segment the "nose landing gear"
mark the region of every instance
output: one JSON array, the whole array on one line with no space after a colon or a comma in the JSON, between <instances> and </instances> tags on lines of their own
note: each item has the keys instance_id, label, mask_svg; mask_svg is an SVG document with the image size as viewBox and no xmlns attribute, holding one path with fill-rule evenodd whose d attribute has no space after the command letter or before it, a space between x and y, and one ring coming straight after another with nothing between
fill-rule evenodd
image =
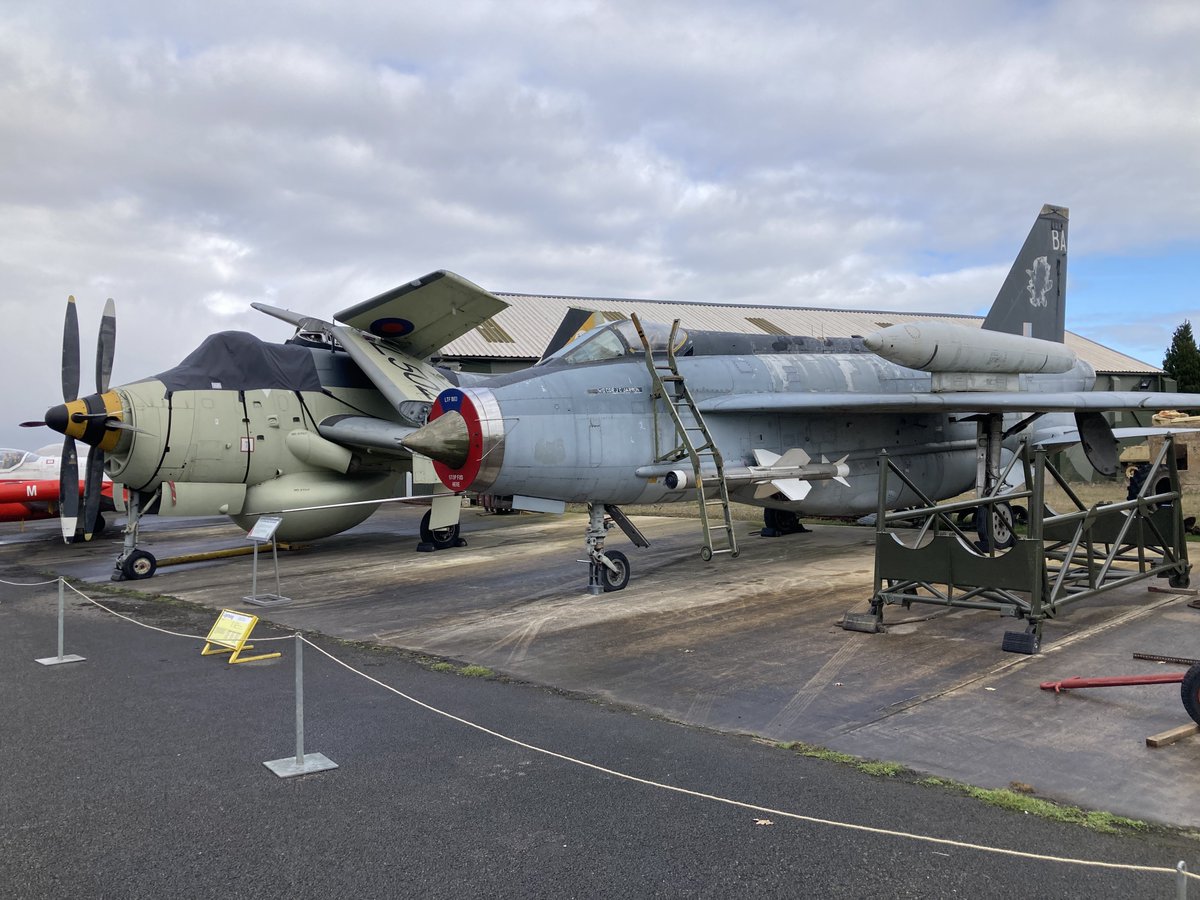
<instances>
[{"instance_id":1,"label":"nose landing gear","mask_svg":"<svg viewBox=\"0 0 1200 900\"><path fill-rule=\"evenodd\" d=\"M605 551L604 544L607 531L616 523L637 547L648 547L649 543L644 536L617 507L598 503L588 503L589 521L586 537L589 571L588 593L595 595L623 590L629 582L631 568L627 556L619 551Z\"/></svg>"},{"instance_id":2,"label":"nose landing gear","mask_svg":"<svg viewBox=\"0 0 1200 900\"><path fill-rule=\"evenodd\" d=\"M157 561L154 555L147 551L137 548L138 530L141 516L152 508L159 497L158 491L153 495L148 503L142 505L140 493L129 489L126 504L127 519L122 550L115 560L111 581L138 580L150 578L156 573Z\"/></svg>"}]
</instances>

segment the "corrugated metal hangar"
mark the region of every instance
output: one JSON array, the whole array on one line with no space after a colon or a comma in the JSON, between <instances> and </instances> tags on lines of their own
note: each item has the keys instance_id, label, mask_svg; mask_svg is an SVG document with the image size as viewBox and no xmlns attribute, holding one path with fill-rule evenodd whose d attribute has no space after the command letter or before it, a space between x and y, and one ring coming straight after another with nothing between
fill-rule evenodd
<instances>
[{"instance_id":1,"label":"corrugated metal hangar","mask_svg":"<svg viewBox=\"0 0 1200 900\"><path fill-rule=\"evenodd\" d=\"M570 308L590 310L611 321L628 318L635 311L643 320L668 323L677 318L685 329L825 337L862 336L890 325L908 321L937 320L979 327L984 317L907 312L742 305L498 293L510 306L487 322L446 346L437 360L460 365L464 371L501 372L529 365L536 361ZM1081 358L1089 362L1099 374L1157 376L1162 370L1068 331L1065 342Z\"/></svg>"},{"instance_id":2,"label":"corrugated metal hangar","mask_svg":"<svg viewBox=\"0 0 1200 900\"><path fill-rule=\"evenodd\" d=\"M829 337L863 336L888 325L909 321L938 320L974 327L982 326L983 316L962 316L901 311L855 310L803 307L762 306L507 293L496 293L510 306L471 332L447 345L434 361L469 372L498 373L521 369L537 361L569 309L587 309L610 321L628 318L634 311L645 321L669 323L677 317L684 329ZM1068 331L1065 344L1097 371L1096 390L1174 391L1176 385L1160 369ZM1113 425L1150 425L1151 412L1107 414Z\"/></svg>"},{"instance_id":3,"label":"corrugated metal hangar","mask_svg":"<svg viewBox=\"0 0 1200 900\"><path fill-rule=\"evenodd\" d=\"M589 309L610 321L628 318L635 311L643 320L668 323L677 318L684 329L830 337L862 336L892 324L909 321L938 320L976 327L982 325L982 316L960 316L911 312L744 305L498 293L510 306L475 330L447 345L436 360L472 372L505 372L530 365L539 358L568 309ZM1102 376L1121 378L1127 389L1138 389L1140 383L1150 378L1142 390L1162 390L1162 370L1068 331L1065 343ZM1114 390L1110 382L1097 386Z\"/></svg>"}]
</instances>

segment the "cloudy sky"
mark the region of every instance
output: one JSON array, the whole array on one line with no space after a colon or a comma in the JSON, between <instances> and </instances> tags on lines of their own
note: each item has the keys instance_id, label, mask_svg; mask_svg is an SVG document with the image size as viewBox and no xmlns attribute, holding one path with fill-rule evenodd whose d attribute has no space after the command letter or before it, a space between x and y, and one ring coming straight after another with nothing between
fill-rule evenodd
<instances>
[{"instance_id":1,"label":"cloudy sky","mask_svg":"<svg viewBox=\"0 0 1200 900\"><path fill-rule=\"evenodd\" d=\"M1200 316L1200 3L1071 2L873 3L478 0L451 2L71 2L7 0L0 22L0 292L7 390L0 401L0 445L37 447L52 435L12 427L58 401L61 313L68 293L80 300L86 390L100 308L109 295L118 305L117 384L169 368L213 330L245 329L272 340L289 336L288 326L248 309L255 299L324 316L419 275L445 267L496 291L984 313L1043 202L1071 208L1068 328L1157 365L1181 321Z\"/></svg>"}]
</instances>

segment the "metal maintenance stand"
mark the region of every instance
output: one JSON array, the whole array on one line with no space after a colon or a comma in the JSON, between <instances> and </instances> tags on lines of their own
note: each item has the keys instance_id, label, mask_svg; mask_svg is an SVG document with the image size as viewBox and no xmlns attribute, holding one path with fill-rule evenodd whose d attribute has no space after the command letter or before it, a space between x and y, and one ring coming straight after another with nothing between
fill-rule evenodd
<instances>
[{"instance_id":1,"label":"metal maintenance stand","mask_svg":"<svg viewBox=\"0 0 1200 900\"><path fill-rule=\"evenodd\" d=\"M926 496L885 453L882 459L875 554L875 585L868 614L846 612L842 628L873 633L884 631L883 615L886 605L897 604L907 609L914 603L992 611L1028 622L1025 632L1006 631L1001 650L1032 655L1040 651L1043 623L1074 603L1141 580L1164 577L1173 589L1188 588L1191 570L1182 513L1182 499L1172 437L1166 435L1134 500L1086 506L1047 459L1047 452L1022 442L1008 468L991 481L999 489L1015 464L1024 466L1024 488L965 500L936 503ZM921 508L887 512L888 479L897 477L922 503ZM1054 479L1073 507L1059 515L1044 504L1047 479ZM1010 500L1029 502L1027 535L1012 533ZM956 515L969 511L984 518L978 541L961 529ZM915 534L906 526L915 519L920 524Z\"/></svg>"},{"instance_id":2,"label":"metal maintenance stand","mask_svg":"<svg viewBox=\"0 0 1200 900\"><path fill-rule=\"evenodd\" d=\"M245 603L262 607L276 607L291 602L291 599L283 596L279 593L280 587L277 545L274 535L283 518L278 516L261 516L246 538L253 542L252 586L251 594L242 598ZM258 566L258 555L259 545L268 541L271 543L275 574L276 592L259 594L257 590Z\"/></svg>"}]
</instances>

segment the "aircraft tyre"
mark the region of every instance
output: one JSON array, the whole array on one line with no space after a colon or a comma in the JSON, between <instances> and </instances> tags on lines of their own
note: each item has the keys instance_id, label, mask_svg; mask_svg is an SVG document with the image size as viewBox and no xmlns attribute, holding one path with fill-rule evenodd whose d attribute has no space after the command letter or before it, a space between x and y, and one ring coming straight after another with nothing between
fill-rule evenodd
<instances>
[{"instance_id":1,"label":"aircraft tyre","mask_svg":"<svg viewBox=\"0 0 1200 900\"><path fill-rule=\"evenodd\" d=\"M150 578L157 570L157 560L152 554L144 550L134 550L121 562L121 572L127 580L140 580Z\"/></svg>"},{"instance_id":2,"label":"aircraft tyre","mask_svg":"<svg viewBox=\"0 0 1200 900\"><path fill-rule=\"evenodd\" d=\"M774 536L806 532L807 530L800 521L798 516L794 511L765 508L764 513L764 531L769 531L772 533L763 536Z\"/></svg>"},{"instance_id":3,"label":"aircraft tyre","mask_svg":"<svg viewBox=\"0 0 1200 900\"><path fill-rule=\"evenodd\" d=\"M601 579L604 592L613 592L622 590L627 586L630 576L630 566L627 556L619 551L609 551L604 554L616 567L616 571L610 570L607 565L600 564Z\"/></svg>"},{"instance_id":4,"label":"aircraft tyre","mask_svg":"<svg viewBox=\"0 0 1200 900\"><path fill-rule=\"evenodd\" d=\"M1181 695L1184 706L1189 715L1196 723L1200 724L1200 663L1191 667L1184 676L1181 686Z\"/></svg>"},{"instance_id":5,"label":"aircraft tyre","mask_svg":"<svg viewBox=\"0 0 1200 900\"><path fill-rule=\"evenodd\" d=\"M980 506L975 516L976 528L983 548L993 547L997 550L1007 549L1013 546L1016 539L1013 531L1014 514L1011 506L1005 502L999 502L988 506Z\"/></svg>"},{"instance_id":6,"label":"aircraft tyre","mask_svg":"<svg viewBox=\"0 0 1200 900\"><path fill-rule=\"evenodd\" d=\"M420 535L422 543L430 544L438 550L456 546L461 528L458 524L433 530L429 526L432 510L428 510L420 522Z\"/></svg>"}]
</instances>

